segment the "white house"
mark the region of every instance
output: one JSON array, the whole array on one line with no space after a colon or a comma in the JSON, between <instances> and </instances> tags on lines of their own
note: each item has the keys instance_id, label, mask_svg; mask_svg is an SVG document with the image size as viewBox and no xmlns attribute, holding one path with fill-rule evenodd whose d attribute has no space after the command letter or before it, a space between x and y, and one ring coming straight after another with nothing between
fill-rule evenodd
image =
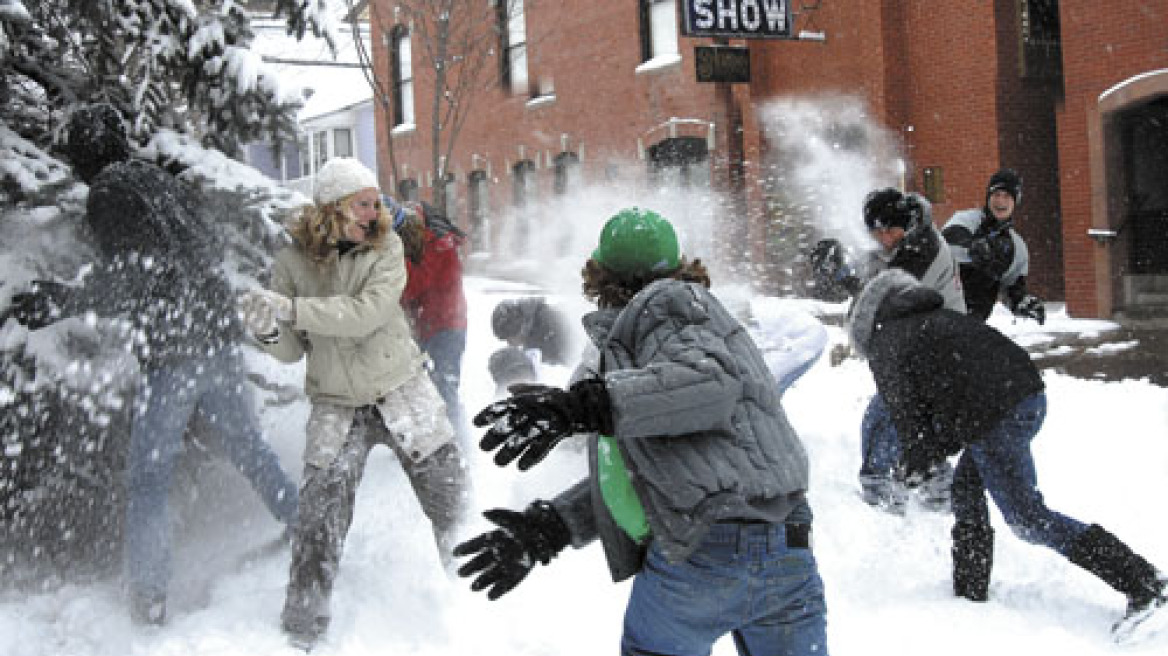
<instances>
[{"instance_id":1,"label":"white house","mask_svg":"<svg viewBox=\"0 0 1168 656\"><path fill-rule=\"evenodd\" d=\"M308 34L300 41L287 34L285 24L279 20L253 19L252 26L256 35L252 48L278 70L282 81L301 88L306 102L298 115L299 137L295 143L283 143L279 149L274 143L250 143L245 150L246 161L269 177L310 196L314 174L329 158L341 156L356 157L376 173L377 169L375 122L372 89L362 69L351 27L347 23L339 29L336 57L332 54L324 41ZM369 48L368 24L362 22L360 35Z\"/></svg>"}]
</instances>

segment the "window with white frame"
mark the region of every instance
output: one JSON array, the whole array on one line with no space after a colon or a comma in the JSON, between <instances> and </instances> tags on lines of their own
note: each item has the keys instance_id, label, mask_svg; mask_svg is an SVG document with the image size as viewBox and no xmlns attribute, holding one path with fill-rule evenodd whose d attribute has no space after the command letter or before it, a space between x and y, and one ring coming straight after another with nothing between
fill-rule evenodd
<instances>
[{"instance_id":1,"label":"window with white frame","mask_svg":"<svg viewBox=\"0 0 1168 656\"><path fill-rule=\"evenodd\" d=\"M313 133L313 155L314 169L318 171L329 158L328 149L328 130L322 130Z\"/></svg>"},{"instance_id":2,"label":"window with white frame","mask_svg":"<svg viewBox=\"0 0 1168 656\"><path fill-rule=\"evenodd\" d=\"M648 152L650 178L657 186L669 188L707 189L710 183L708 142L704 138L694 137L677 137L665 139L649 147Z\"/></svg>"},{"instance_id":3,"label":"window with white frame","mask_svg":"<svg viewBox=\"0 0 1168 656\"><path fill-rule=\"evenodd\" d=\"M640 0L642 62L659 57L678 54L677 0Z\"/></svg>"},{"instance_id":4,"label":"window with white frame","mask_svg":"<svg viewBox=\"0 0 1168 656\"><path fill-rule=\"evenodd\" d=\"M511 244L511 253L515 255L529 255L533 240L532 233L534 222L532 214L536 191L536 163L532 160L526 159L518 162L513 166L512 173L513 177L512 198L514 209L512 213Z\"/></svg>"},{"instance_id":5,"label":"window with white frame","mask_svg":"<svg viewBox=\"0 0 1168 656\"><path fill-rule=\"evenodd\" d=\"M580 163L579 156L573 152L562 152L554 158L554 172L553 191L558 195L563 195L578 186L580 175Z\"/></svg>"},{"instance_id":6,"label":"window with white frame","mask_svg":"<svg viewBox=\"0 0 1168 656\"><path fill-rule=\"evenodd\" d=\"M393 99L393 122L394 126L413 124L415 119L412 67L412 51L409 30L403 25L396 25L391 32L391 73L393 85L392 91Z\"/></svg>"},{"instance_id":7,"label":"window with white frame","mask_svg":"<svg viewBox=\"0 0 1168 656\"><path fill-rule=\"evenodd\" d=\"M416 180L409 178L400 181L398 185L398 192L399 196L398 200L402 202L413 202L419 200L419 186Z\"/></svg>"},{"instance_id":8,"label":"window with white frame","mask_svg":"<svg viewBox=\"0 0 1168 656\"><path fill-rule=\"evenodd\" d=\"M442 179L440 192L443 197L443 206L445 209L446 216L453 218L457 216L457 203L458 203L456 178L453 173L447 172Z\"/></svg>"},{"instance_id":9,"label":"window with white frame","mask_svg":"<svg viewBox=\"0 0 1168 656\"><path fill-rule=\"evenodd\" d=\"M353 157L353 149L352 130L348 128L338 128L333 130L333 157Z\"/></svg>"},{"instance_id":10,"label":"window with white frame","mask_svg":"<svg viewBox=\"0 0 1168 656\"><path fill-rule=\"evenodd\" d=\"M482 252L490 249L490 228L488 216L489 193L487 173L483 170L474 170L468 177L468 213L470 232L471 249L475 252Z\"/></svg>"},{"instance_id":11,"label":"window with white frame","mask_svg":"<svg viewBox=\"0 0 1168 656\"><path fill-rule=\"evenodd\" d=\"M528 89L528 63L524 0L497 0L497 16L499 20L501 81L504 88L514 93L526 93Z\"/></svg>"}]
</instances>

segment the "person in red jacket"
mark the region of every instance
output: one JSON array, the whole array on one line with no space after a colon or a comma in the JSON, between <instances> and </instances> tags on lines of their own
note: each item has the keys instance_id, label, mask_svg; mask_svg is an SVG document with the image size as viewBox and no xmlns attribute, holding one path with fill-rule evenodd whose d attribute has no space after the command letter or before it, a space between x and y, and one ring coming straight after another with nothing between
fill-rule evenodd
<instances>
[{"instance_id":1,"label":"person in red jacket","mask_svg":"<svg viewBox=\"0 0 1168 656\"><path fill-rule=\"evenodd\" d=\"M408 272L408 280L400 301L411 322L416 342L432 361L431 376L446 405L447 415L464 445L469 445L469 429L459 397L462 359L466 344L467 304L462 285L462 267L458 248L465 242L465 235L434 207L425 203L411 203L406 207L387 204L394 219L394 227L403 241Z\"/></svg>"}]
</instances>

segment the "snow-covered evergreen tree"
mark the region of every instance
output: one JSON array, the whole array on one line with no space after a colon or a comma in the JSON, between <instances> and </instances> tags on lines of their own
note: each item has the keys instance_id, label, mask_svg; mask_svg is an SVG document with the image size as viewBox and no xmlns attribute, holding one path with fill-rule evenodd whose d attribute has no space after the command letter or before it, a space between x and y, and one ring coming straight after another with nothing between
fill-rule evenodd
<instances>
[{"instance_id":1,"label":"snow-covered evergreen tree","mask_svg":"<svg viewBox=\"0 0 1168 656\"><path fill-rule=\"evenodd\" d=\"M162 128L189 134L204 144L233 156L243 143L269 136L288 135L294 126L295 112L302 102L298 90L282 86L272 71L250 47L253 36L243 3L232 0L22 0L4 0L10 10L0 11L0 21L5 37L0 46L0 122L38 146L47 147L61 119L75 103L97 100L109 101L132 117L133 138L143 146ZM282 0L275 5L275 14L286 19L288 32L301 36L309 32L332 42L336 37L336 0Z\"/></svg>"},{"instance_id":2,"label":"snow-covered evergreen tree","mask_svg":"<svg viewBox=\"0 0 1168 656\"><path fill-rule=\"evenodd\" d=\"M137 156L156 162L207 191L202 209L224 241L227 274L243 280L266 268L266 258L279 234L271 212L298 201L294 193L269 186L259 174L230 159L244 143L292 131L300 90L283 87L250 46L252 39L245 3L234 0L0 0L0 239L0 527L0 583L41 582L106 571L119 561L123 507L123 470L136 362L114 362L124 338L107 321L90 316L69 318L36 330L10 319L13 297L29 290L32 279L75 281L93 260L84 220L86 191L58 155L58 132L75 106L97 100L114 104L128 118ZM285 19L289 33L334 39L341 0L278 0L269 4L273 13Z\"/></svg>"}]
</instances>

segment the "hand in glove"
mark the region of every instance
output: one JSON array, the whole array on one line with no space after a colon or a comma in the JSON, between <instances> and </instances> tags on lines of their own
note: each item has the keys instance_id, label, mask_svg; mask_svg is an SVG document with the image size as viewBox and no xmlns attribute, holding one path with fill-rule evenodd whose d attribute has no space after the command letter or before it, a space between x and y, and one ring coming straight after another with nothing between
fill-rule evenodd
<instances>
[{"instance_id":1,"label":"hand in glove","mask_svg":"<svg viewBox=\"0 0 1168 656\"><path fill-rule=\"evenodd\" d=\"M524 579L537 562L545 565L571 542L570 532L560 516L548 502L535 501L522 513L504 509L494 509L484 512L484 517L500 527L456 546L452 554L458 557L474 556L471 560L457 570L458 576L467 577L478 575L471 584L472 591L479 591L489 587L487 598L493 601L510 591Z\"/></svg>"},{"instance_id":2,"label":"hand in glove","mask_svg":"<svg viewBox=\"0 0 1168 656\"><path fill-rule=\"evenodd\" d=\"M256 292L262 296L271 307L276 319L283 322L293 322L295 319L295 306L293 300L279 293L264 289L261 289Z\"/></svg>"},{"instance_id":3,"label":"hand in glove","mask_svg":"<svg viewBox=\"0 0 1168 656\"><path fill-rule=\"evenodd\" d=\"M1034 295L1026 294L1017 302L1013 309L1013 313L1017 316L1035 320L1039 325L1043 325L1045 321L1045 309L1041 300Z\"/></svg>"},{"instance_id":4,"label":"hand in glove","mask_svg":"<svg viewBox=\"0 0 1168 656\"><path fill-rule=\"evenodd\" d=\"M3 314L5 321L9 316L28 328L33 330L45 327L62 318L61 305L66 302L71 290L68 286L56 282L39 280L32 282L29 291L16 294L11 299L9 308Z\"/></svg>"},{"instance_id":5,"label":"hand in glove","mask_svg":"<svg viewBox=\"0 0 1168 656\"><path fill-rule=\"evenodd\" d=\"M239 314L250 332L258 338L270 338L277 335L279 331L275 309L265 296L257 291L248 291L240 297L237 304Z\"/></svg>"},{"instance_id":6,"label":"hand in glove","mask_svg":"<svg viewBox=\"0 0 1168 656\"><path fill-rule=\"evenodd\" d=\"M846 263L844 248L839 240L830 238L820 240L810 253L809 258L814 276L822 284L826 286L840 286L854 296L859 290L859 280L850 266Z\"/></svg>"},{"instance_id":7,"label":"hand in glove","mask_svg":"<svg viewBox=\"0 0 1168 656\"><path fill-rule=\"evenodd\" d=\"M612 430L611 406L603 380L596 378L578 381L568 390L541 385L519 384L509 387L512 397L490 404L474 417L474 424L479 427L493 424L481 440L480 447L486 452L503 445L495 455L494 462L499 466L505 466L519 456L518 468L524 471L538 463L564 438L576 432L598 431L611 434Z\"/></svg>"},{"instance_id":8,"label":"hand in glove","mask_svg":"<svg viewBox=\"0 0 1168 656\"><path fill-rule=\"evenodd\" d=\"M1010 266L1014 256L1013 243L1008 231L998 231L993 234L974 238L967 249L971 265L996 279L1000 278Z\"/></svg>"},{"instance_id":9,"label":"hand in glove","mask_svg":"<svg viewBox=\"0 0 1168 656\"><path fill-rule=\"evenodd\" d=\"M827 238L819 241L810 253L809 257L812 268L816 275L826 280L836 280L844 266L843 246L839 240Z\"/></svg>"}]
</instances>

